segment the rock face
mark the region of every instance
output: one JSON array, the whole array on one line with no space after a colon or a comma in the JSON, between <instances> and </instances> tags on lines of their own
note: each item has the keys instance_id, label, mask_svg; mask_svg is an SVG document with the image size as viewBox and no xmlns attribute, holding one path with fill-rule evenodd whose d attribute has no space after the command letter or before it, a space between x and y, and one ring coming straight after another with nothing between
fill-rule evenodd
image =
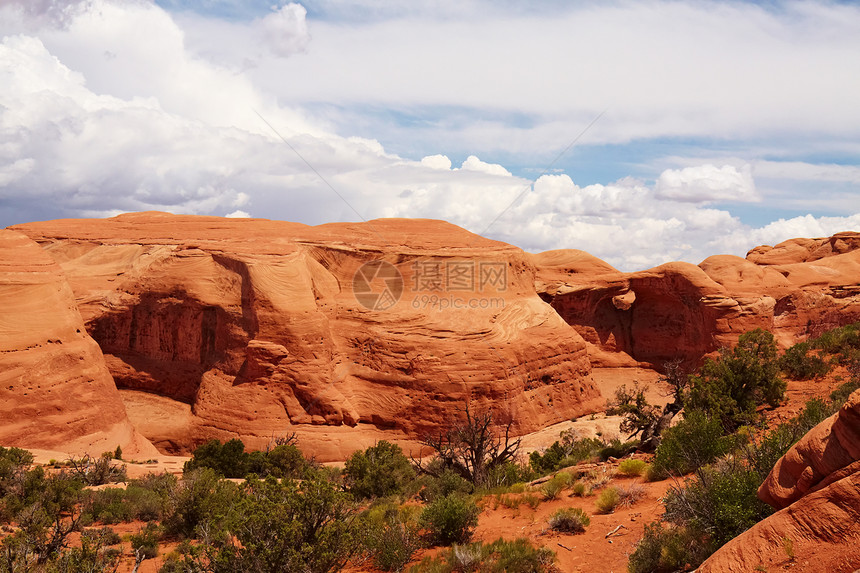
<instances>
[{"instance_id":1,"label":"rock face","mask_svg":"<svg viewBox=\"0 0 860 573\"><path fill-rule=\"evenodd\" d=\"M779 460L758 492L759 498L780 510L724 546L702 565L700 572L752 571L759 566L776 569L790 563L784 548L785 539L791 540L795 558L790 564L795 571L853 571L860 567L860 532L856 525L860 519L860 391L853 394L840 411L811 430Z\"/></svg>"},{"instance_id":2,"label":"rock face","mask_svg":"<svg viewBox=\"0 0 860 573\"><path fill-rule=\"evenodd\" d=\"M89 453L96 455L120 445L125 453L133 455L154 455L157 451L133 429L98 345L86 332L72 292L59 266L35 243L22 234L7 230L0 230L0 344L0 445L58 450L73 454Z\"/></svg>"},{"instance_id":3,"label":"rock face","mask_svg":"<svg viewBox=\"0 0 860 573\"><path fill-rule=\"evenodd\" d=\"M321 459L337 459L358 446L353 439L347 450L340 442L367 432L383 430L408 437L445 425L466 402L512 417L515 432L523 433L594 410L603 402L592 381L584 340L534 293L535 269L527 254L509 245L488 240L441 221L387 220L311 227L293 223L142 213L101 220L68 220L15 226L38 243L64 268L88 330L101 347L118 386L191 405L186 425L154 424L145 433L163 450L182 453L208 437L242 437L251 447L263 445L274 434L295 430Z\"/></svg>"},{"instance_id":4,"label":"rock face","mask_svg":"<svg viewBox=\"0 0 860 573\"><path fill-rule=\"evenodd\" d=\"M553 251L532 256L537 269L536 291L586 340L593 366L619 366L643 363L659 367L666 361L677 358L693 363L722 346L734 344L740 334L759 327L771 330L784 347L834 327L860 320L860 233L841 233L825 239L796 239L771 247L756 247L744 259L727 255L709 257L697 266L685 263L671 263L641 272L623 273L580 251Z\"/></svg>"}]
</instances>

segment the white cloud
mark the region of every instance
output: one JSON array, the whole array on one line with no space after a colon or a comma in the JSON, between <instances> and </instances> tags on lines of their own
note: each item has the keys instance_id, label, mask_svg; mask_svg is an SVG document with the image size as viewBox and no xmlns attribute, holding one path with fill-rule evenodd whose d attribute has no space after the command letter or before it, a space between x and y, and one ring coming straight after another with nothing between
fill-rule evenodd
<instances>
[{"instance_id":1,"label":"white cloud","mask_svg":"<svg viewBox=\"0 0 860 573\"><path fill-rule=\"evenodd\" d=\"M310 23L314 41L307 45L298 8L285 6L256 22L226 23L186 16L182 24L152 3L88 0L56 18L21 10L22 2L0 6L0 31L13 33L0 42L0 199L6 224L62 216L89 216L150 209L189 213L276 218L311 223L391 216L440 218L532 250L579 247L630 271L678 259L695 262L720 251L742 254L754 245L804 235L821 235L860 226L855 207L840 217L796 217L752 229L730 211L708 205L754 200L757 177L857 182L856 167L768 162L741 159L712 165L697 159L663 172L656 183L627 177L608 184L577 185L568 174L543 175L533 184L477 150L453 169L450 151L413 160L390 153L379 141L313 117L299 103L323 96L354 101L450 104L461 97L464 106L490 100L515 110L542 110L561 118L545 121L530 112L512 133L504 118L492 123L466 121L454 134L470 133L466 145L487 137L495 148L524 148L542 140L571 141L570 125L588 123L599 90L615 108L599 125L602 140L655 134L699 132L729 119L703 95L704 113L698 114L691 95L672 92L684 67L675 60L648 73L662 72L663 93L672 95L674 111L656 95L657 85L635 68L645 60L634 53L622 86L619 71L605 68L607 86L596 86L600 69L635 51L645 32L628 21L642 15L668 37L653 49L667 57L680 41L650 14L656 3L603 6L555 18L574 27L562 37L555 20L539 15L514 21L490 17L488 29L468 21L428 20L422 30L416 20L380 21L356 28L340 25L341 37L333 37L334 24ZM757 9L733 5L716 8L714 27L741 13L753 17L732 31L748 44L753 30L770 29L775 16ZM699 4L659 4L695 27L710 50L714 32L706 29ZM278 22L287 42L276 59L254 34L266 17ZM592 43L597 14L610 18L619 34ZM509 41L519 33L534 34L544 24L549 26L540 46ZM552 62L524 62L553 43L562 54ZM711 69L716 89L726 80L727 70ZM527 68L533 83L525 86L512 70ZM253 112L257 110L289 142L288 146ZM325 65L338 49L345 58L329 68ZM239 51L237 59L220 59L231 46ZM697 67L689 63L692 81L703 81ZM378 56L384 46L385 59L359 62L356 58ZM244 48L256 67L245 73ZM851 131L851 110L838 128ZM811 7L814 16L797 18L816 21L824 8ZM470 57L461 62L456 50L468 47ZM833 47L827 37L818 38L826 50ZM750 58L744 58L736 72L742 74ZM456 31L455 36L438 36L439 31Z\"/></svg>"},{"instance_id":2,"label":"white cloud","mask_svg":"<svg viewBox=\"0 0 860 573\"><path fill-rule=\"evenodd\" d=\"M696 203L731 202L755 202L761 200L755 189L750 167L745 166L739 170L734 166L726 165L721 168L708 164L678 170L672 169L665 170L659 177L656 184L655 194L657 198Z\"/></svg>"},{"instance_id":3,"label":"white cloud","mask_svg":"<svg viewBox=\"0 0 860 573\"><path fill-rule=\"evenodd\" d=\"M291 3L278 8L260 20L259 24L266 43L270 50L279 57L286 57L305 51L310 40L310 36L306 20L307 10L299 4Z\"/></svg>"},{"instance_id":4,"label":"white cloud","mask_svg":"<svg viewBox=\"0 0 860 573\"><path fill-rule=\"evenodd\" d=\"M450 170L452 166L451 160L446 155L434 155L430 156L427 156L421 159L421 164L434 169L446 170Z\"/></svg>"},{"instance_id":5,"label":"white cloud","mask_svg":"<svg viewBox=\"0 0 860 573\"><path fill-rule=\"evenodd\" d=\"M470 155L461 165L461 169L469 171L476 171L493 175L506 176L511 176L511 173L501 165L484 162L474 155Z\"/></svg>"},{"instance_id":6,"label":"white cloud","mask_svg":"<svg viewBox=\"0 0 860 573\"><path fill-rule=\"evenodd\" d=\"M240 210L237 210L232 212L225 215L225 217L230 218L250 218L251 216L250 214L244 211Z\"/></svg>"}]
</instances>

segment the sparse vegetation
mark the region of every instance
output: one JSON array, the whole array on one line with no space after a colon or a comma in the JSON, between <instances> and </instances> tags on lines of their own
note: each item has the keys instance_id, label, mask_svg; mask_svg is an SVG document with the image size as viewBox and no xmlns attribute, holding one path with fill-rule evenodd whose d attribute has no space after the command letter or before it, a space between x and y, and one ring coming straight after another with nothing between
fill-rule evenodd
<instances>
[{"instance_id":1,"label":"sparse vegetation","mask_svg":"<svg viewBox=\"0 0 860 573\"><path fill-rule=\"evenodd\" d=\"M579 508L561 508L552 514L548 522L550 528L556 531L568 533L584 533L586 529L590 524L590 518L585 511Z\"/></svg>"},{"instance_id":2,"label":"sparse vegetation","mask_svg":"<svg viewBox=\"0 0 860 573\"><path fill-rule=\"evenodd\" d=\"M618 472L619 473L625 476L633 477L642 475L647 470L648 464L643 459L624 459L619 463Z\"/></svg>"},{"instance_id":3,"label":"sparse vegetation","mask_svg":"<svg viewBox=\"0 0 860 573\"><path fill-rule=\"evenodd\" d=\"M453 493L445 497L438 498L427 505L420 515L419 522L428 532L430 542L435 544L448 545L452 543L463 543L469 540L478 522L479 509L471 497L460 493Z\"/></svg>"},{"instance_id":4,"label":"sparse vegetation","mask_svg":"<svg viewBox=\"0 0 860 573\"><path fill-rule=\"evenodd\" d=\"M345 462L344 475L348 490L358 499L383 497L402 494L410 481L414 479L415 473L408 459L403 453L400 447L383 440L363 451L357 451Z\"/></svg>"},{"instance_id":5,"label":"sparse vegetation","mask_svg":"<svg viewBox=\"0 0 860 573\"><path fill-rule=\"evenodd\" d=\"M595 502L595 505L598 512L603 514L612 513L621 502L621 497L618 488L614 487L606 487L598 496Z\"/></svg>"},{"instance_id":6,"label":"sparse vegetation","mask_svg":"<svg viewBox=\"0 0 860 573\"><path fill-rule=\"evenodd\" d=\"M690 389L684 400L686 411L697 410L719 421L725 433L730 433L742 426L754 423L757 419L756 407L763 404L776 407L783 401L786 384L779 376L776 341L770 332L761 329L757 329L740 335L737 346L731 349L722 349L717 360L707 359L699 372L691 377Z\"/></svg>"},{"instance_id":7,"label":"sparse vegetation","mask_svg":"<svg viewBox=\"0 0 860 573\"><path fill-rule=\"evenodd\" d=\"M549 573L557 571L554 565L555 553L545 548L535 548L528 539L520 539L509 541L501 539L489 544L479 542L462 546L457 545L434 558L428 557L410 569L410 573L450 573L467 571L478 573Z\"/></svg>"}]
</instances>

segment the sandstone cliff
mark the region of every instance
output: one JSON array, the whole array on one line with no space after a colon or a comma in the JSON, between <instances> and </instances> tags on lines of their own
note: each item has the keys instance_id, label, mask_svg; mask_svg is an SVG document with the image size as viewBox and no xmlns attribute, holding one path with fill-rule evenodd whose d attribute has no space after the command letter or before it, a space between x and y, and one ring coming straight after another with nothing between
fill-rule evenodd
<instances>
[{"instance_id":1,"label":"sandstone cliff","mask_svg":"<svg viewBox=\"0 0 860 573\"><path fill-rule=\"evenodd\" d=\"M120 445L125 453L136 456L155 455L157 451L134 430L127 417L125 409L96 342L86 333L83 321L75 305L75 298L58 265L37 245L22 234L0 229L0 394L0 445L30 448L56 449L74 455L85 453L96 455Z\"/></svg>"},{"instance_id":2,"label":"sandstone cliff","mask_svg":"<svg viewBox=\"0 0 860 573\"><path fill-rule=\"evenodd\" d=\"M790 566L793 570L810 572L829 571L854 571L860 567L860 532L856 525L860 519L860 391L853 394L840 411L811 430L780 459L759 490L759 498L780 510L724 546L703 564L699 571L703 573L754 571L758 567L776 570ZM791 540L794 556L792 560L785 550L785 540Z\"/></svg>"},{"instance_id":3,"label":"sandstone cliff","mask_svg":"<svg viewBox=\"0 0 860 573\"><path fill-rule=\"evenodd\" d=\"M860 320L860 233L846 233L823 239L796 239L771 247L758 247L749 252L746 259L727 255L709 257L697 266L685 263L671 263L641 272L623 273L581 251L553 251L532 256L538 271L535 290L586 340L593 366L635 365L640 362L659 367L667 360L681 357L692 364L722 346L734 344L741 333L760 327L772 331L784 347L831 328Z\"/></svg>"},{"instance_id":4,"label":"sandstone cliff","mask_svg":"<svg viewBox=\"0 0 860 573\"><path fill-rule=\"evenodd\" d=\"M160 396L158 404L135 393L129 401L148 404L141 430L163 450L181 453L208 437L239 437L259 447L273 435L293 430L321 459L335 459L364 444L357 437L414 436L449 422L466 401L512 417L515 431L523 433L594 410L603 403L592 382L584 341L534 291L535 270L528 256L516 247L485 239L441 221L387 220L313 227L285 222L140 213L103 220L69 220L15 226L38 243L64 268L89 331L101 347L118 386ZM157 410L168 399L188 406L181 423Z\"/></svg>"}]
</instances>

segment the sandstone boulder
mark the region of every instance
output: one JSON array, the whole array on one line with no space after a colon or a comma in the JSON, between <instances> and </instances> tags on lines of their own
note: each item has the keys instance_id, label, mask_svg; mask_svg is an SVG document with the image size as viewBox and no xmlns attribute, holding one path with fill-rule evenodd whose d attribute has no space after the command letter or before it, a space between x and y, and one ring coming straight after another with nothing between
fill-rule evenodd
<instances>
[{"instance_id":1,"label":"sandstone boulder","mask_svg":"<svg viewBox=\"0 0 860 573\"><path fill-rule=\"evenodd\" d=\"M860 531L856 526L860 517L860 390L851 396L841 410L811 430L779 460L758 491L759 498L780 510L725 545L702 565L700 572L755 571L757 566L775 570L789 566L798 571L853 571L860 567ZM793 555L786 553L786 543L790 543Z\"/></svg>"},{"instance_id":2,"label":"sandstone boulder","mask_svg":"<svg viewBox=\"0 0 860 573\"><path fill-rule=\"evenodd\" d=\"M595 410L603 403L592 381L584 340L534 293L535 267L522 250L477 236L445 222L422 220L382 220L359 224L332 224L313 227L286 222L142 213L101 220L71 220L21 225L14 228L38 242L64 269L88 329L106 355L108 365L119 387L137 392L130 403L139 404L151 395L143 430L164 450L182 453L207 438L240 437L253 447L262 446L275 434L292 431L321 459L336 459L381 437L411 438L448 424L466 402L510 418L519 434ZM166 419L156 411L165 398L190 407L182 423L147 425L146 420Z\"/></svg>"},{"instance_id":3,"label":"sandstone boulder","mask_svg":"<svg viewBox=\"0 0 860 573\"><path fill-rule=\"evenodd\" d=\"M98 345L88 334L75 304L75 298L58 265L35 243L22 234L0 229L0 404L0 445L28 448L55 449L73 455L87 453L98 455L119 445L127 455L146 456L157 454L156 450L132 427Z\"/></svg>"},{"instance_id":4,"label":"sandstone boulder","mask_svg":"<svg viewBox=\"0 0 860 573\"><path fill-rule=\"evenodd\" d=\"M552 251L531 256L537 268L536 291L586 340L593 366L633 366L641 364L660 367L665 361L680 358L693 365L722 346L733 345L741 333L757 328L771 330L783 347L832 328L860 320L860 234L845 232L823 239L796 239L771 247L758 247L750 251L746 259L728 255L711 256L697 266L681 263L670 263L646 271L623 273L580 251Z\"/></svg>"}]
</instances>

